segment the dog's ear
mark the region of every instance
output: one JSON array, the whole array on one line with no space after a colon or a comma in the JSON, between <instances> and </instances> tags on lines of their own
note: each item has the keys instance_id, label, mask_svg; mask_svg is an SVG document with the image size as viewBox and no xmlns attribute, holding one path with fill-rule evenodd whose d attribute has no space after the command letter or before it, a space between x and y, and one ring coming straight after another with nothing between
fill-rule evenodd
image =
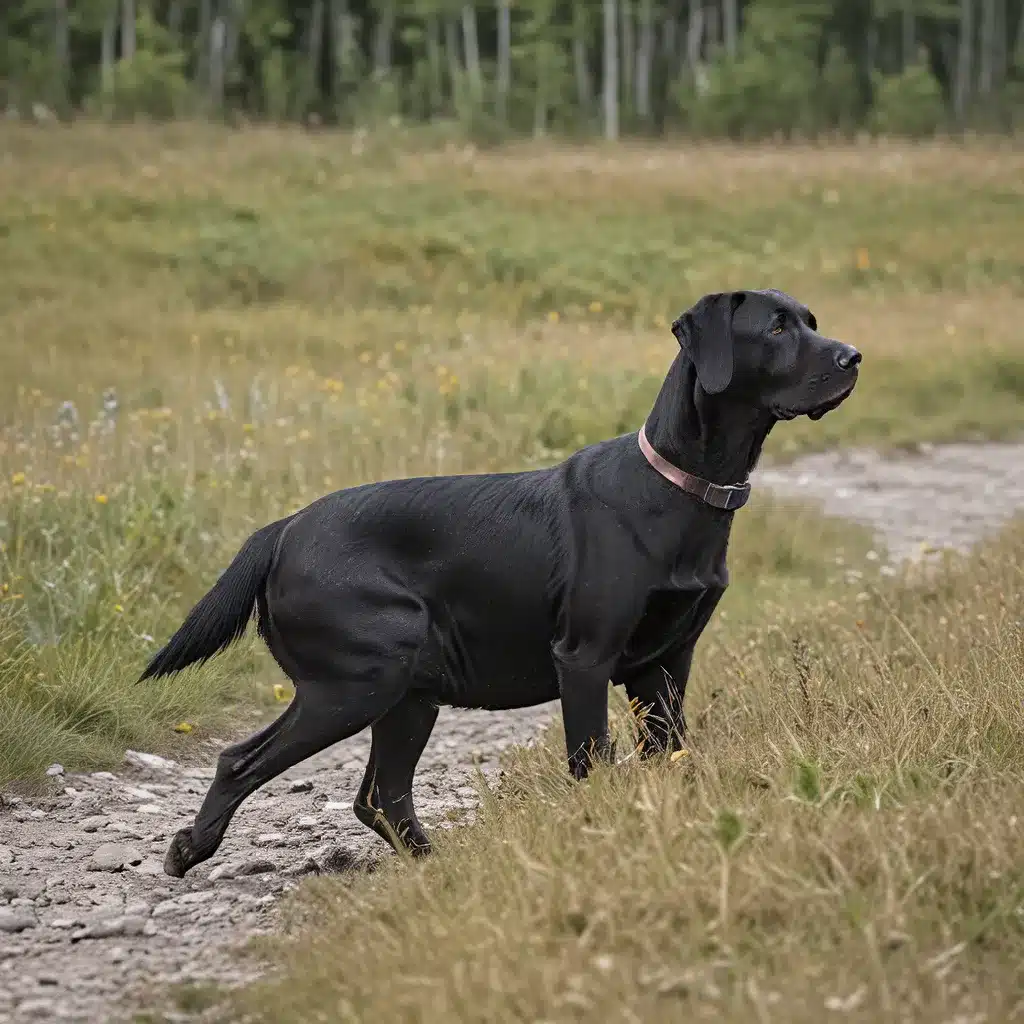
<instances>
[{"instance_id":1,"label":"dog's ear","mask_svg":"<svg viewBox=\"0 0 1024 1024\"><path fill-rule=\"evenodd\" d=\"M708 394L717 394L725 390L732 378L734 365L734 348L732 330L733 314L745 297L742 292L707 294L672 323L672 330L681 347L693 361L700 384Z\"/></svg>"}]
</instances>

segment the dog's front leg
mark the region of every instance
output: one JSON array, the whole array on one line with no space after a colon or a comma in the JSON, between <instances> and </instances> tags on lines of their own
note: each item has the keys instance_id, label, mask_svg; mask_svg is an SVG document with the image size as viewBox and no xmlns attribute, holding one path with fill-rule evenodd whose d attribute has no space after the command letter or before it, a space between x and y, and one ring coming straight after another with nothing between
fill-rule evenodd
<instances>
[{"instance_id":1,"label":"dog's front leg","mask_svg":"<svg viewBox=\"0 0 1024 1024\"><path fill-rule=\"evenodd\" d=\"M643 673L625 682L627 695L642 717L641 730L641 757L648 757L661 752L678 750L682 747L686 734L686 725L683 709L683 701L693 655L693 644L676 651L673 657L664 659L662 663L651 666Z\"/></svg>"},{"instance_id":2,"label":"dog's front leg","mask_svg":"<svg viewBox=\"0 0 1024 1024\"><path fill-rule=\"evenodd\" d=\"M609 665L583 669L561 665L559 669L559 684L569 769L575 779L581 780L587 776L593 763L599 760L609 761L614 757L609 733L608 694Z\"/></svg>"}]
</instances>

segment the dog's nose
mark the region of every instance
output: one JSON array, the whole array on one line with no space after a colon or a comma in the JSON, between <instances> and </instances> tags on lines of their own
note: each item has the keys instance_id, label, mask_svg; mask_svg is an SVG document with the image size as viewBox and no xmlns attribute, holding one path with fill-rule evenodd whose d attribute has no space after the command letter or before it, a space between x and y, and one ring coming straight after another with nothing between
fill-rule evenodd
<instances>
[{"instance_id":1,"label":"dog's nose","mask_svg":"<svg viewBox=\"0 0 1024 1024\"><path fill-rule=\"evenodd\" d=\"M839 347L835 355L835 363L840 369L845 371L857 366L862 361L862 356L860 352L854 348L849 346L844 345Z\"/></svg>"}]
</instances>

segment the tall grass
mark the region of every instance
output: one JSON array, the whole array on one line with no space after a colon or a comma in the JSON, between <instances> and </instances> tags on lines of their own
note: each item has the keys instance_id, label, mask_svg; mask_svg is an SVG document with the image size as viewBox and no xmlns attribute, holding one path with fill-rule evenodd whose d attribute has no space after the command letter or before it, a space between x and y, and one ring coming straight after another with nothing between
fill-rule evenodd
<instances>
[{"instance_id":1,"label":"tall grass","mask_svg":"<svg viewBox=\"0 0 1024 1024\"><path fill-rule=\"evenodd\" d=\"M1024 773L1024 639L1019 614L1024 598L1024 530L1019 526L969 560L953 560L938 572L844 593L833 589L826 600L766 609L757 625L717 621L702 654L690 698L693 739L685 757L603 768L581 786L569 782L557 729L537 748L511 754L500 789L487 793L475 824L438 835L437 855L424 864L389 858L374 873L313 880L295 898L292 935L258 945L276 967L267 980L229 999L228 1016L260 1022L357 1021L537 1021L693 1019L739 1021L1010 1021L1024 1010L1024 864L1020 857ZM630 721L620 701L616 727L629 749Z\"/></svg>"}]
</instances>

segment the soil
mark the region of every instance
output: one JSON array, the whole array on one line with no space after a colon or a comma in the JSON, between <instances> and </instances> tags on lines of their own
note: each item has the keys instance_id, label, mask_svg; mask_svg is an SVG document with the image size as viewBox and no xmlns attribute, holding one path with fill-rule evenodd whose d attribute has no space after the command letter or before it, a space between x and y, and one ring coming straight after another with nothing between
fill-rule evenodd
<instances>
[{"instance_id":1,"label":"soil","mask_svg":"<svg viewBox=\"0 0 1024 1024\"><path fill-rule=\"evenodd\" d=\"M216 753L226 740L207 740L207 754L188 766L143 753L128 752L121 771L75 774L54 767L50 794L29 800L7 795L0 806L0 1021L123 1021L164 983L242 983L258 968L231 954L246 938L274 928L279 898L306 873L337 870L384 855L384 845L355 821L350 808L369 752L369 734L347 739L271 783L241 806L216 857L178 881L163 874L161 864L170 836L191 821L212 776ZM755 481L790 499L805 498L874 529L894 560L917 557L927 547L968 547L1024 509L1024 445L963 444L924 449L913 455L893 457L858 451L812 455L787 466L765 467ZM553 704L516 712L497 713L443 710L416 777L416 804L427 829L449 827L459 814L470 814L478 801L473 783L478 766L488 780L496 777L499 753L511 744L529 742L556 712ZM167 1019L188 1019L188 1015L163 1007Z\"/></svg>"}]
</instances>

